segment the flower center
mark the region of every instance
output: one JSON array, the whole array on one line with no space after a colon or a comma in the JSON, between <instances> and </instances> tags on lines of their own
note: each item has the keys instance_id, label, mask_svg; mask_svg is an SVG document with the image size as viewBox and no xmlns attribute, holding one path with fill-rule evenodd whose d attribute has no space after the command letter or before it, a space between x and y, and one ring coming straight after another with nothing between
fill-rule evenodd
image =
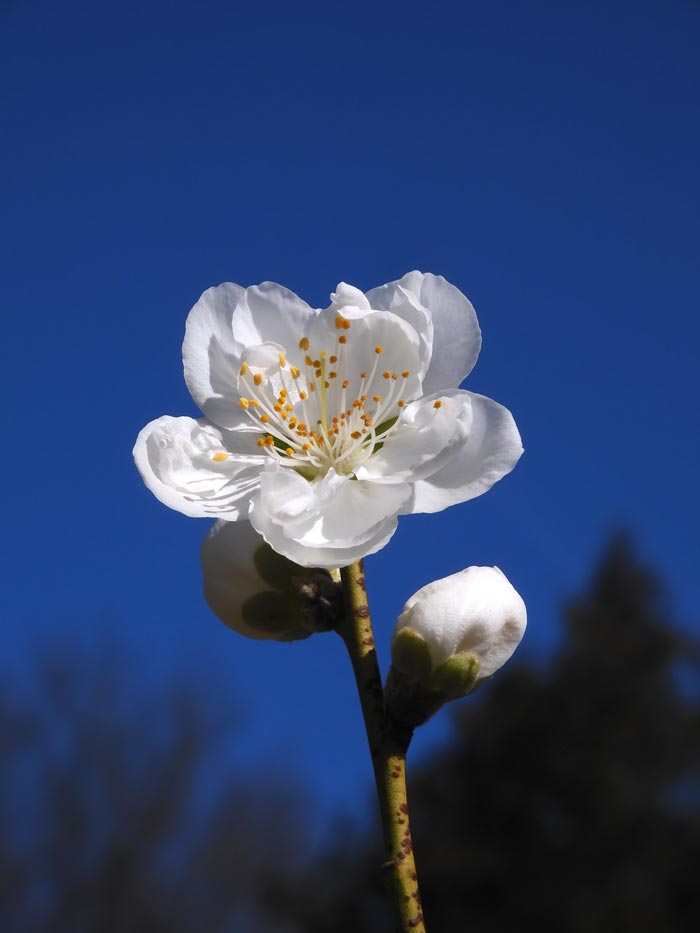
<instances>
[{"instance_id":1,"label":"flower center","mask_svg":"<svg viewBox=\"0 0 700 933\"><path fill-rule=\"evenodd\" d=\"M239 380L240 404L255 424L264 430L257 444L271 457L295 469L309 479L324 474L331 468L341 475L351 475L388 438L398 423L405 401L401 396L410 373L408 369L393 371L382 368L383 346L352 346L351 321L339 314L335 318L335 340L327 347L312 347L308 336L301 337L298 346L303 355L303 366L289 365L285 349L273 343L250 349L241 367Z\"/></svg>"}]
</instances>

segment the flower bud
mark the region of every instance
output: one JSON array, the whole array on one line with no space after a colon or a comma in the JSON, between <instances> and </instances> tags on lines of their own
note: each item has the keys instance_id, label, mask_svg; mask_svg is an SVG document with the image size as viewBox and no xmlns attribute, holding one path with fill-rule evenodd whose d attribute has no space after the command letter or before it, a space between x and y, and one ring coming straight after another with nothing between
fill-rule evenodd
<instances>
[{"instance_id":1,"label":"flower bud","mask_svg":"<svg viewBox=\"0 0 700 933\"><path fill-rule=\"evenodd\" d=\"M423 587L409 599L397 621L392 643L392 666L387 683L387 704L396 718L415 725L427 720L445 701L467 695L508 660L523 637L526 625L526 608L521 597L498 568L473 566Z\"/></svg>"},{"instance_id":2,"label":"flower bud","mask_svg":"<svg viewBox=\"0 0 700 933\"><path fill-rule=\"evenodd\" d=\"M303 639L324 626L318 624L318 608L311 600L312 595L327 591L326 572L300 567L271 549L247 521L217 521L201 544L204 596L212 611L231 629L250 638L289 641Z\"/></svg>"}]
</instances>

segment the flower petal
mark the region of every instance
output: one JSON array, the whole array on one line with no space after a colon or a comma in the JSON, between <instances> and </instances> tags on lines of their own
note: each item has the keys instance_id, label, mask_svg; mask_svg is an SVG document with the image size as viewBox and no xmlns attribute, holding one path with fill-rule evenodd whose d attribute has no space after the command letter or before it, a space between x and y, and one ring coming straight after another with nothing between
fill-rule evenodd
<instances>
[{"instance_id":1,"label":"flower petal","mask_svg":"<svg viewBox=\"0 0 700 933\"><path fill-rule=\"evenodd\" d=\"M196 420L186 417L164 416L149 423L139 434L133 451L136 465L146 485L162 503L191 517L226 517L229 521L247 517L251 499L258 489L260 472L266 458L255 453L259 431L226 432L205 419Z\"/></svg>"},{"instance_id":2,"label":"flower petal","mask_svg":"<svg viewBox=\"0 0 700 933\"><path fill-rule=\"evenodd\" d=\"M392 312L362 311L350 321L350 328L341 332L348 337L341 351L337 342L339 333L335 321L337 315L332 306L320 313L309 334L311 345L315 352L324 349L339 356L338 369L341 379L348 379L347 399L352 400L364 393L369 399L378 394L384 401L382 410L388 407L387 400L391 394L393 408L399 399L409 400L422 395L420 375L420 345L418 335L412 326ZM334 412L341 409L342 386L337 379L330 387L328 406Z\"/></svg>"},{"instance_id":3,"label":"flower petal","mask_svg":"<svg viewBox=\"0 0 700 933\"><path fill-rule=\"evenodd\" d=\"M261 489L253 504L250 515L251 523L274 549L302 566L329 568L345 566L383 547L396 530L398 513L411 496L410 485L381 486L337 475L332 469L321 479L310 483L298 474L271 462L261 478Z\"/></svg>"},{"instance_id":4,"label":"flower petal","mask_svg":"<svg viewBox=\"0 0 700 933\"><path fill-rule=\"evenodd\" d=\"M298 343L307 331L316 316L316 312L304 301L291 291L275 283L265 282L258 286L253 286L246 289L245 298L240 304L233 319L233 335L241 345L249 347L265 343L277 343L284 347L291 361L296 362L299 354Z\"/></svg>"},{"instance_id":5,"label":"flower petal","mask_svg":"<svg viewBox=\"0 0 700 933\"><path fill-rule=\"evenodd\" d=\"M512 470L523 452L521 438L510 411L493 400L477 394L464 392L471 399L472 421L468 439L458 448L446 465L430 476L415 483L413 500L406 512L435 512L481 495L505 475Z\"/></svg>"},{"instance_id":6,"label":"flower petal","mask_svg":"<svg viewBox=\"0 0 700 933\"><path fill-rule=\"evenodd\" d=\"M472 420L471 400L469 394L457 389L447 393L435 395L415 401L404 408L399 423L380 449L354 472L359 480L368 479L381 483L415 482L440 470L468 438Z\"/></svg>"},{"instance_id":7,"label":"flower petal","mask_svg":"<svg viewBox=\"0 0 700 933\"><path fill-rule=\"evenodd\" d=\"M224 428L233 429L247 421L239 406L239 396L236 389L242 345L235 340L232 327L233 314L245 296L245 289L233 283L226 283L206 290L188 314L182 351L185 379L190 393L201 410L210 420Z\"/></svg>"},{"instance_id":8,"label":"flower petal","mask_svg":"<svg viewBox=\"0 0 700 933\"><path fill-rule=\"evenodd\" d=\"M433 393L446 388L457 387L473 368L481 348L481 334L474 308L464 294L441 276L413 271L396 281L366 293L372 306L391 310L409 320L411 312L406 297L406 292L429 312L433 325L432 354L429 367L423 383L423 389L426 394Z\"/></svg>"}]
</instances>

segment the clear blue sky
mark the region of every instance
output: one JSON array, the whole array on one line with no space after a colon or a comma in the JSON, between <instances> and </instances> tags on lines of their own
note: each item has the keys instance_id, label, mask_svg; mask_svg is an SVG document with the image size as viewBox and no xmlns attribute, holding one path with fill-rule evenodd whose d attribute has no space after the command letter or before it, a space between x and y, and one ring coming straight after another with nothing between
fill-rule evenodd
<instances>
[{"instance_id":1,"label":"clear blue sky","mask_svg":"<svg viewBox=\"0 0 700 933\"><path fill-rule=\"evenodd\" d=\"M331 806L366 788L369 766L352 682L339 640L330 635L292 646L251 643L229 632L209 613L200 595L198 548L207 524L166 510L146 491L131 462L131 448L140 426L161 414L196 414L182 379L180 350L186 313L204 288L228 280L247 285L271 278L321 306L340 279L368 289L416 268L443 274L474 301L484 334L482 355L466 386L496 399L513 410L527 450L517 469L484 497L439 515L405 518L395 539L367 566L384 668L393 618L418 586L470 564L498 564L520 590L529 606L529 630L522 651L535 659L554 644L560 599L582 585L609 529L626 524L669 580L679 614L689 621L698 607L698 257L700 134L700 3L687 0L384 3L110 2L2 0L0 10L2 256L3 510L6 543L0 599L2 655L18 659L48 640L97 639L102 629L116 630L134 646L150 678L185 670L202 684L229 684L245 713L237 756L250 761L283 753L311 783L320 805ZM445 733L438 720L418 736L417 756Z\"/></svg>"}]
</instances>

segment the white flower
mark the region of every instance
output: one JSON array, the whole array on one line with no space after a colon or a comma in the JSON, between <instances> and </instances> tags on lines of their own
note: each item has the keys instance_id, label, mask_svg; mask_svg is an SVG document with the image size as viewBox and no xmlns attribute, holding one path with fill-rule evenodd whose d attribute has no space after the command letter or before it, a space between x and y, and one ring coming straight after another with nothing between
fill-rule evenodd
<instances>
[{"instance_id":1,"label":"white flower","mask_svg":"<svg viewBox=\"0 0 700 933\"><path fill-rule=\"evenodd\" d=\"M430 663L425 665L424 675L427 680L455 658L463 655L475 660L479 667L473 666L473 687L503 666L512 655L523 637L527 620L526 607L521 597L499 568L473 566L422 587L407 602L397 621L392 646L393 663L400 668L405 665L407 647L409 656L415 653L415 645L421 642L427 649Z\"/></svg>"},{"instance_id":2,"label":"white flower","mask_svg":"<svg viewBox=\"0 0 700 933\"><path fill-rule=\"evenodd\" d=\"M511 413L493 400L457 388L474 366L480 347L480 333L474 309L464 295L442 277L414 272L365 294L341 282L328 308L317 312L290 291L271 282L245 289L229 283L206 291L189 314L183 348L185 380L205 418L163 416L140 432L133 452L146 486L165 504L188 515L235 521L247 518L274 549L300 565L330 568L346 565L383 547L395 531L399 514L437 511L482 494L513 468L523 450Z\"/></svg>"}]
</instances>

